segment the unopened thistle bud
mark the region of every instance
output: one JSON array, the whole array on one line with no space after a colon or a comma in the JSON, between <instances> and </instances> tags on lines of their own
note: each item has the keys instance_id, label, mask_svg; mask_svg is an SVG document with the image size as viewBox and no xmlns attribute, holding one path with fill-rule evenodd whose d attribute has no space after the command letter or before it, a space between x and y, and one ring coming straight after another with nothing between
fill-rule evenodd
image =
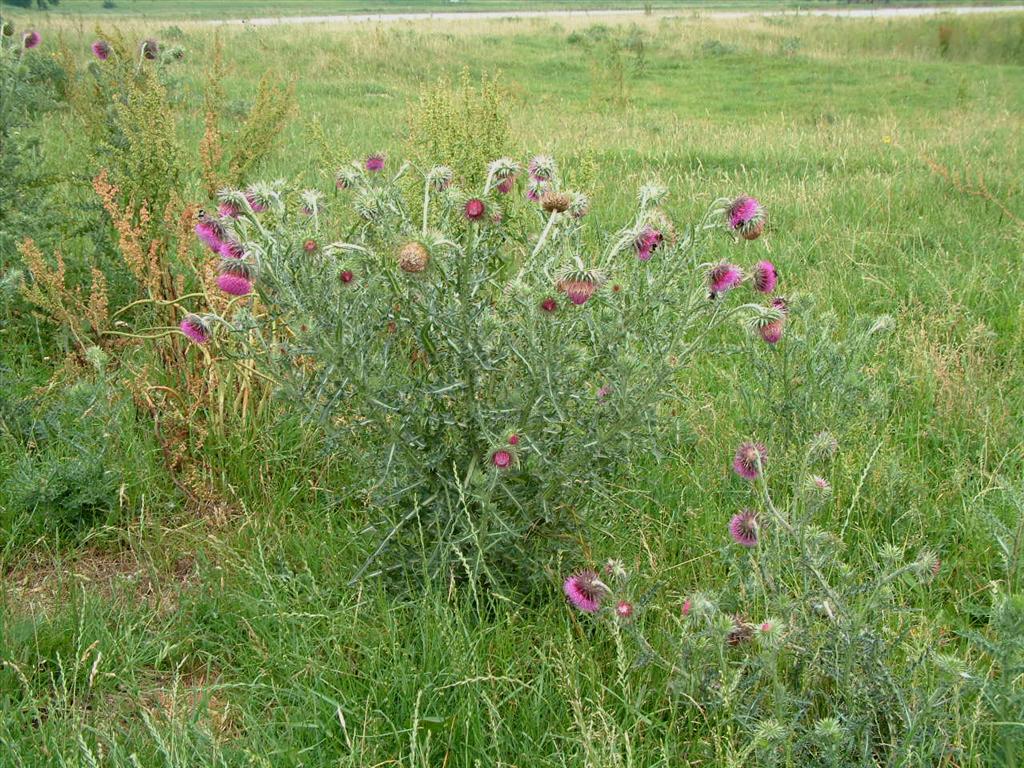
<instances>
[{"instance_id":1,"label":"unopened thistle bud","mask_svg":"<svg viewBox=\"0 0 1024 768\"><path fill-rule=\"evenodd\" d=\"M441 192L449 188L454 178L454 172L450 167L441 165L433 167L428 174L428 180L433 190L437 192Z\"/></svg>"},{"instance_id":2,"label":"unopened thistle bud","mask_svg":"<svg viewBox=\"0 0 1024 768\"><path fill-rule=\"evenodd\" d=\"M831 459L838 452L839 446L837 439L829 431L825 430L818 433L813 437L808 447L809 458L814 461Z\"/></svg>"},{"instance_id":3,"label":"unopened thistle bud","mask_svg":"<svg viewBox=\"0 0 1024 768\"><path fill-rule=\"evenodd\" d=\"M569 214L575 219L580 219L584 217L589 213L590 207L590 200L588 196L582 193L577 192L572 194L572 198L568 210Z\"/></svg>"},{"instance_id":4,"label":"unopened thistle bud","mask_svg":"<svg viewBox=\"0 0 1024 768\"><path fill-rule=\"evenodd\" d=\"M422 272L427 268L430 259L430 255L426 247L421 243L417 241L411 241L401 247L398 253L398 263L400 268L407 273L418 273Z\"/></svg>"},{"instance_id":5,"label":"unopened thistle bud","mask_svg":"<svg viewBox=\"0 0 1024 768\"><path fill-rule=\"evenodd\" d=\"M339 170L335 176L335 189L342 190L350 189L355 183L358 173L357 167L346 167Z\"/></svg>"},{"instance_id":6,"label":"unopened thistle bud","mask_svg":"<svg viewBox=\"0 0 1024 768\"><path fill-rule=\"evenodd\" d=\"M486 206L482 199L476 198L471 198L464 204L464 214L467 220L472 221L478 221L485 217L486 210Z\"/></svg>"},{"instance_id":7,"label":"unopened thistle bud","mask_svg":"<svg viewBox=\"0 0 1024 768\"><path fill-rule=\"evenodd\" d=\"M343 270L339 275L340 282L344 285L348 285L352 283L354 279L354 273L350 270Z\"/></svg>"}]
</instances>

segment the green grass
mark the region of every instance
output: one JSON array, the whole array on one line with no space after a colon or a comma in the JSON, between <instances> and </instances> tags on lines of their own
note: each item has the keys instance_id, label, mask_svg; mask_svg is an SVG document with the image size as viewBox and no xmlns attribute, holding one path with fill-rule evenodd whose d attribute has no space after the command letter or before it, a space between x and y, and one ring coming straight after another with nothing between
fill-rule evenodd
<instances>
[{"instance_id":1,"label":"green grass","mask_svg":"<svg viewBox=\"0 0 1024 768\"><path fill-rule=\"evenodd\" d=\"M48 12L54 17L137 18L187 20L366 13L488 11L527 10L581 10L634 9L642 11L649 7L653 10L700 10L795 9L845 7L843 3L832 0L657 0L653 2L642 0L462 0L453 3L448 0L297 0L282 3L271 0L116 0L113 8L104 8L102 0L64 0ZM893 4L899 6L932 5L989 5L1012 4L1012 0L909 0ZM16 15L20 9L10 8Z\"/></svg>"},{"instance_id":2,"label":"green grass","mask_svg":"<svg viewBox=\"0 0 1024 768\"><path fill-rule=\"evenodd\" d=\"M220 30L228 52L227 94L245 101L266 69L295 78L299 111L264 173L328 185L310 127L321 125L333 156L407 153L406 109L436 78L501 70L510 118L523 153L549 151L593 194L596 222L621 222L640 181L655 174L671 187L671 214L690 221L716 196L755 193L770 209L774 231L746 253L771 253L790 293L804 300L797 334L842 357L850 329L884 314L894 317L894 330L856 365L860 389L846 396L815 393L813 371L797 376L786 391L751 384L751 358L711 356L690 372L679 400L693 435L663 460L639 463L581 548L580 562L615 557L663 579L669 600L715 586L729 567L720 558L725 523L742 499L726 465L737 437L755 432L778 444L790 424L801 437L829 427L843 447L830 476L836 495L818 523L844 532L847 549L866 570L880 542L934 547L945 562L938 583L915 599L924 626L945 636L971 625L998 567L985 516L1011 520L1021 513L1000 489L1024 470L1024 322L1021 247L1024 240L1024 15L955 20L950 51L939 55L936 19L875 22L823 19L689 21L637 16L635 22L547 21L399 24L366 29ZM0 607L0 764L16 766L138 765L383 766L649 766L730 764L729 733L706 730L700 713L665 696L663 679L650 670L626 673L634 653L565 609L553 572L550 590L531 602L478 603L462 585L434 584L414 599L390 597L377 584L347 585L373 540L359 533L374 511L336 503L353 468L344 450L324 457L317 438L282 414L258 424L236 424L204 445L216 503L187 505L153 474L160 456L144 417L124 449L125 483L117 490L118 519L67 541L42 532L3 548L4 602ZM23 389L58 378L52 348L29 337L6 347L3 360ZM184 86L198 86L214 31L186 26L177 40L188 52L178 71ZM930 171L926 155L985 188L1017 218ZM50 124L42 163L57 170L67 157L53 149L61 134ZM64 36L84 54L92 28L65 21ZM607 40L621 34L644 41L638 46L610 55ZM161 35L162 24L118 20L129 32ZM12 460L11 445L0 438L0 457ZM202 128L186 126L193 147ZM794 367L814 361L793 352ZM123 0L117 13L142 8Z\"/></svg>"}]
</instances>

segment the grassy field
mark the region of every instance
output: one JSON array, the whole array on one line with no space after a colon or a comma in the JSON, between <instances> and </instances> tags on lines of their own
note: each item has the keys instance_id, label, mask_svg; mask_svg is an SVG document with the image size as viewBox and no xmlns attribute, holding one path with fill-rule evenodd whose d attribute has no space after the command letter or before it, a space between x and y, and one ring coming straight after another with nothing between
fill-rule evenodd
<instances>
[{"instance_id":1,"label":"grassy field","mask_svg":"<svg viewBox=\"0 0 1024 768\"><path fill-rule=\"evenodd\" d=\"M756 432L776 442L830 428L842 447L829 475L835 497L816 514L819 525L842 534L847 555L866 573L882 544L934 548L944 564L935 584L911 598L920 623L948 653L966 653L960 633L976 624L992 582L1004 578L989 520L1012 525L1023 512L1013 498L1024 471L1024 186L1024 15L895 21L816 19L683 20L638 14L635 18L399 24L364 28L214 30L196 25L117 18L121 31L157 36L186 50L175 74L197 117L181 131L194 148L202 131L199 89L216 33L226 46L225 110L244 110L265 70L295 82L298 111L261 175L329 187L337 160L381 150L396 158L411 152L406 120L421 91L442 79L498 72L520 154L550 152L591 195L597 224L622 220L641 181L655 175L671 189L669 211L680 221L693 220L719 195L754 193L771 211L771 235L746 247L771 256L803 308L787 358L798 372L787 382L758 379L757 354L702 359L678 397L692 435L662 458L635 464L578 547L580 564L618 557L635 570L656 573L671 601L717 586L732 566L722 557L724 525L740 501L727 461L738 438ZM80 431L53 459L64 477L84 447L99 463L90 525L65 527L35 520L25 450L0 421L0 661L0 764L7 766L652 766L748 764L728 729L707 728L706 716L670 698L655 672L629 673L635 655L620 636L597 635L565 607L554 566L547 592L528 601L481 601L455 584L429 584L418 595L395 597L374 581L348 586L352 573L375 542L360 533L375 515L344 494L355 460L343 450L323 456L318 435L277 410L206 438L210 498L185 500L167 478L151 426L130 407L98 412L96 389L119 386L119 372L91 374L64 362L59 344L25 314L4 324L0 365L9 402L30 402ZM948 737L949 765L994 765L982 727L968 724ZM47 42L69 44L86 58L92 25L55 16L36 18ZM57 112L39 125L41 169L59 178L68 163ZM866 349L850 347L851 337L880 320L891 330ZM301 2L302 12L382 6L383 4ZM87 252L84 236L53 234L51 246ZM238 2L228 15L256 15L275 3ZM851 366L827 392L815 384L844 361ZM118 1L117 13L142 13L143 2ZM180 18L210 14L214 3L197 3ZM939 25L953 27L947 48L939 45ZM412 9L437 3L387 3Z\"/></svg>"},{"instance_id":2,"label":"grassy field","mask_svg":"<svg viewBox=\"0 0 1024 768\"><path fill-rule=\"evenodd\" d=\"M442 0L292 0L288 2L274 2L270 0L119 0L111 7L104 7L103 0L65 0L49 11L54 18L81 16L100 19L140 18L177 20L188 19L240 18L357 13L434 12L526 10L599 10L605 9L670 10L762 10L849 7L848 3L813 0L659 0L652 2L641 0L571 0ZM863 7L877 7L927 5L993 5L1012 4L1012 0L971 0L965 3L954 0L910 0L898 3L870 4ZM12 12L19 13L19 9L9 8Z\"/></svg>"}]
</instances>

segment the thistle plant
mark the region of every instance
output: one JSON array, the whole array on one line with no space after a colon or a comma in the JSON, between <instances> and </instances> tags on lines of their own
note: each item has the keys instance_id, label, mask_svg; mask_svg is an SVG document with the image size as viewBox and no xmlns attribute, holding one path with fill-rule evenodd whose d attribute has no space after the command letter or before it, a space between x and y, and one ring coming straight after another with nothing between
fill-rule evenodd
<instances>
[{"instance_id":1,"label":"thistle plant","mask_svg":"<svg viewBox=\"0 0 1024 768\"><path fill-rule=\"evenodd\" d=\"M729 576L715 588L692 593L680 603L662 599L665 586L612 560L601 573L584 569L569 576L563 588L569 603L582 616L635 639L634 666L660 667L674 701L712 732L730 734L725 750L735 765L752 759L759 765L897 765L938 763L956 747L945 737L970 710L957 711L953 703L967 688L964 675L933 683L944 662L935 652L934 641L914 609L914 602L942 570L937 556L925 547L909 557L903 544L882 544L874 554L875 572L859 572L845 560L840 537L815 522L831 499L831 485L822 477L837 449L835 437L824 431L808 441L797 460L775 461L771 447L752 441L741 443L731 461L735 482L750 488L746 506L722 522L722 556ZM996 602L1000 617L1007 615L1006 600ZM776 465L794 468L783 473ZM922 686L930 695L917 695Z\"/></svg>"},{"instance_id":2,"label":"thistle plant","mask_svg":"<svg viewBox=\"0 0 1024 768\"><path fill-rule=\"evenodd\" d=\"M632 220L610 234L588 226L586 196L563 186L555 161L542 155L523 165L507 158L491 163L482 188L461 188L445 166L422 171L377 154L339 170L334 198L321 208L319 195L278 185L270 195L227 189L219 200L236 214L217 219L215 237L239 244L238 254L222 258L222 273L242 277L260 298L259 312L244 309L226 324L205 317L184 331L200 342L230 327L263 371L328 434L369 446L361 491L389 518L373 528L382 533L380 544L355 576L415 563L431 574L485 575L493 583L520 573L537 574L533 559L576 526L603 498L605 484L641 451L657 446L670 419L660 406L673 392L676 374L698 356L726 322L765 311L760 302L747 304L725 295L743 279L741 270L727 288L711 288L717 262L706 255L711 248L730 247L728 238L715 238L729 220L709 214L698 226L676 229L664 206L668 190L654 184L641 188ZM522 168L546 189L537 201L513 192ZM407 203L410 179L422 185L421 208ZM344 222L346 237L326 242L325 232L340 231Z\"/></svg>"}]
</instances>

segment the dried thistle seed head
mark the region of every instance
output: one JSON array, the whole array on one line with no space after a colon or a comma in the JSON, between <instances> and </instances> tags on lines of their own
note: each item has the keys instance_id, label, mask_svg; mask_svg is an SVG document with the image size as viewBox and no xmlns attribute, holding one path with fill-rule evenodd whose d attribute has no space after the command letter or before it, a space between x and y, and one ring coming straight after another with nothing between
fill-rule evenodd
<instances>
[{"instance_id":1,"label":"dried thistle seed head","mask_svg":"<svg viewBox=\"0 0 1024 768\"><path fill-rule=\"evenodd\" d=\"M558 193L551 191L547 191L542 194L540 201L543 209L547 212L565 212L569 207L571 203L571 199L569 195L565 193Z\"/></svg>"},{"instance_id":2,"label":"dried thistle seed head","mask_svg":"<svg viewBox=\"0 0 1024 768\"><path fill-rule=\"evenodd\" d=\"M753 626L747 623L738 615L733 615L733 625L726 637L726 641L729 645L734 647L742 644L748 641L753 637L754 631Z\"/></svg>"},{"instance_id":3,"label":"dried thistle seed head","mask_svg":"<svg viewBox=\"0 0 1024 768\"><path fill-rule=\"evenodd\" d=\"M418 273L422 272L427 268L430 258L429 252L423 244L417 241L411 241L401 247L398 253L398 263L401 269L408 273Z\"/></svg>"}]
</instances>

